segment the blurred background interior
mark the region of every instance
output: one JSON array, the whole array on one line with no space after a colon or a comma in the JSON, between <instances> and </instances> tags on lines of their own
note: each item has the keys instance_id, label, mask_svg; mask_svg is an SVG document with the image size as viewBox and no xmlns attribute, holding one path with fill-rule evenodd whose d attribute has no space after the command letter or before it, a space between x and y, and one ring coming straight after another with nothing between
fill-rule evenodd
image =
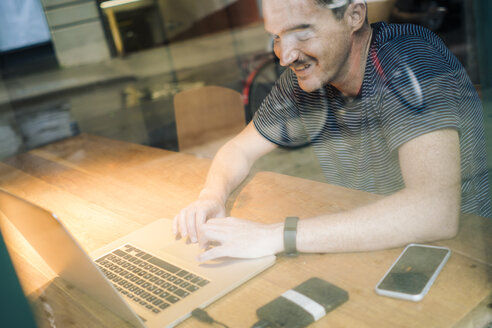
<instances>
[{"instance_id":1,"label":"blurred background interior","mask_svg":"<svg viewBox=\"0 0 492 328\"><path fill-rule=\"evenodd\" d=\"M270 39L262 24L261 0L6 0L1 0L0 6L0 160L5 158L80 133L88 133L175 151L179 150L173 99L180 92L208 85L221 86L241 93L245 123L250 120L255 110L281 71L271 52ZM469 76L480 91L484 105L489 161L489 177L492 170L492 130L490 45L484 33L491 30L489 17L492 13L491 2L487 0L403 0L367 0L370 21L411 22L424 25L438 33L468 71ZM256 169L266 169L323 181L322 176L309 148L290 151L282 149L259 163ZM286 168L284 156L291 156L290 164Z\"/></svg>"}]
</instances>

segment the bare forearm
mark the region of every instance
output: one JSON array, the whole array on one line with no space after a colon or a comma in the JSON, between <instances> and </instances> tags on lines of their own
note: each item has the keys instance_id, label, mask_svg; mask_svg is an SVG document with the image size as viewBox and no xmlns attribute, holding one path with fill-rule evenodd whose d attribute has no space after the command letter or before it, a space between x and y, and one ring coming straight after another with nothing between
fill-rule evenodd
<instances>
[{"instance_id":1,"label":"bare forearm","mask_svg":"<svg viewBox=\"0 0 492 328\"><path fill-rule=\"evenodd\" d=\"M457 234L461 194L459 136L456 130L444 129L430 132L406 142L398 148L399 161L405 188L374 203L343 212L299 220L296 241L297 249L301 252L312 252L321 253L367 251L396 247L415 242L429 242L442 239L451 238ZM208 260L223 256L238 257L254 257L278 253L284 249L283 240L283 224L265 224L253 223L236 218L216 219L209 224L201 225L204 242L217 241L221 245L203 253L202 260ZM264 151L272 148L265 144Z\"/></svg>"},{"instance_id":2,"label":"bare forearm","mask_svg":"<svg viewBox=\"0 0 492 328\"><path fill-rule=\"evenodd\" d=\"M241 133L232 139L221 148L215 157L209 171L204 189L201 194L216 197L224 204L230 194L247 176L254 162L260 157L274 149L277 146L270 142L260 135L251 122Z\"/></svg>"},{"instance_id":3,"label":"bare forearm","mask_svg":"<svg viewBox=\"0 0 492 328\"><path fill-rule=\"evenodd\" d=\"M306 252L338 252L367 251L402 246L412 242L429 242L453 237L457 232L459 212L459 189L449 192L439 193L435 191L423 192L417 192L410 190L403 190L372 204L349 211L307 219L299 221L298 229L297 244L299 251Z\"/></svg>"},{"instance_id":4,"label":"bare forearm","mask_svg":"<svg viewBox=\"0 0 492 328\"><path fill-rule=\"evenodd\" d=\"M325 253L367 251L396 247L415 242L430 242L436 240L450 238L456 234L458 224L459 190L448 194L431 197L429 193L420 194L413 191L404 190L370 205L346 212L299 220L296 242L298 251L303 252ZM283 233L284 223L262 224L237 218L228 218L224 219L214 219L202 227L202 235L205 242L216 241L221 245L204 252L200 257L200 261L205 261L225 256L246 258L257 257L279 253L284 250ZM435 203L438 198L443 201L439 203Z\"/></svg>"},{"instance_id":5,"label":"bare forearm","mask_svg":"<svg viewBox=\"0 0 492 328\"><path fill-rule=\"evenodd\" d=\"M234 140L231 140L219 150L213 161L209 171L204 189L202 191L201 195L212 195L215 197L219 198L222 203L226 201L231 192L246 178L250 170L252 164L247 160L242 152L237 147Z\"/></svg>"},{"instance_id":6,"label":"bare forearm","mask_svg":"<svg viewBox=\"0 0 492 328\"><path fill-rule=\"evenodd\" d=\"M459 138L456 130L439 130L421 136L402 145L399 149L400 166L406 187L401 190L374 203L346 212L323 216L299 222L298 248L302 251L315 252L366 251L400 246L413 242L428 242L452 237L457 233L461 194Z\"/></svg>"}]
</instances>

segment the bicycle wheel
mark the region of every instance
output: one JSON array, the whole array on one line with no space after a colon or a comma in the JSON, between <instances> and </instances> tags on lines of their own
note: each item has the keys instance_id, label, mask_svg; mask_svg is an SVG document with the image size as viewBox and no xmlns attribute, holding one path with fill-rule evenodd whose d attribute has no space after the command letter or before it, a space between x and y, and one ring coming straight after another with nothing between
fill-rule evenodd
<instances>
[{"instance_id":1,"label":"bicycle wheel","mask_svg":"<svg viewBox=\"0 0 492 328\"><path fill-rule=\"evenodd\" d=\"M270 58L264 62L254 71L250 75L243 91L245 97L246 117L248 123L251 120L263 101L270 92L277 79L285 69L284 67L280 66L278 59L274 56L274 60Z\"/></svg>"}]
</instances>

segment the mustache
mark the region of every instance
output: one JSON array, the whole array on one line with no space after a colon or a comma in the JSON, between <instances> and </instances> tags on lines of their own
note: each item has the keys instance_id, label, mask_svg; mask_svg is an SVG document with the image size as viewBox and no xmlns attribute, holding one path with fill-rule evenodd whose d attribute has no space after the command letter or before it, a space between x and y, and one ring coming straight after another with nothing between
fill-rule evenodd
<instances>
[{"instance_id":1,"label":"mustache","mask_svg":"<svg viewBox=\"0 0 492 328\"><path fill-rule=\"evenodd\" d=\"M299 58L287 66L292 69L296 67L307 65L308 65L312 63L317 60L313 57L304 55L303 57L299 57Z\"/></svg>"},{"instance_id":2,"label":"mustache","mask_svg":"<svg viewBox=\"0 0 492 328\"><path fill-rule=\"evenodd\" d=\"M298 70L300 66L301 67L307 66L311 63L307 61L297 61L293 63L288 66L290 69L295 70L297 68Z\"/></svg>"}]
</instances>

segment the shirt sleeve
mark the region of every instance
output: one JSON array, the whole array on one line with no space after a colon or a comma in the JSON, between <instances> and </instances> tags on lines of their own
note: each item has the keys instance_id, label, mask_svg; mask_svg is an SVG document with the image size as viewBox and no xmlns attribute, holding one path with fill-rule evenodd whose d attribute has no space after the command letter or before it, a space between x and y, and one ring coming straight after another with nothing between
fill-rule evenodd
<instances>
[{"instance_id":1,"label":"shirt sleeve","mask_svg":"<svg viewBox=\"0 0 492 328\"><path fill-rule=\"evenodd\" d=\"M256 113L253 118L253 123L260 134L270 141L280 146L289 147L298 147L304 145L309 142L309 138L307 134L299 113L298 106L296 105L294 76L291 70L286 70L275 84L270 93L265 99Z\"/></svg>"},{"instance_id":2,"label":"shirt sleeve","mask_svg":"<svg viewBox=\"0 0 492 328\"><path fill-rule=\"evenodd\" d=\"M387 81L383 104L380 109L383 131L391 152L404 143L419 136L436 130L450 128L460 131L459 108L460 81L456 78L458 67L454 67L440 51L426 41L418 38L408 37L404 40L399 40L398 47L391 47L399 50L394 53L381 53L379 57L387 60L385 72Z\"/></svg>"}]
</instances>

